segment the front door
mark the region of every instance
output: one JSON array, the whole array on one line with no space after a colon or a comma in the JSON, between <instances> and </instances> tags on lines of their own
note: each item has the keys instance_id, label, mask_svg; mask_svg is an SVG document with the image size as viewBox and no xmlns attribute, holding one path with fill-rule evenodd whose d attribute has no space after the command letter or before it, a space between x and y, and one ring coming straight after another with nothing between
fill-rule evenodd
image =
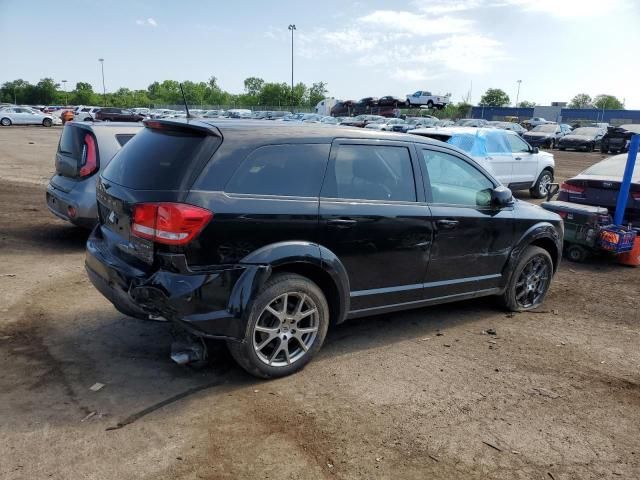
<instances>
[{"instance_id":1,"label":"front door","mask_svg":"<svg viewBox=\"0 0 640 480\"><path fill-rule=\"evenodd\" d=\"M538 167L538 162L537 155L534 154L530 146L515 133L506 136L510 146L513 159L513 169L511 185L521 188L526 185L531 187L537 179Z\"/></svg>"},{"instance_id":2,"label":"front door","mask_svg":"<svg viewBox=\"0 0 640 480\"><path fill-rule=\"evenodd\" d=\"M320 243L336 254L345 267L349 278L352 315L373 314L382 307L418 301L423 298L422 284L427 268L432 237L432 224L429 208L425 204L422 186L417 190L415 173L419 176L419 168L412 144L392 141L343 140L334 142L320 198Z\"/></svg>"},{"instance_id":3,"label":"front door","mask_svg":"<svg viewBox=\"0 0 640 480\"><path fill-rule=\"evenodd\" d=\"M511 207L498 209L491 206L491 192L495 186L494 182L471 162L451 150L431 146L426 148L420 147L421 165L425 181L426 199L429 204L435 228L430 262L424 284L426 299L436 299L479 292L486 293L499 287L502 281L502 271L507 261L514 235L513 212Z\"/></svg>"}]
</instances>

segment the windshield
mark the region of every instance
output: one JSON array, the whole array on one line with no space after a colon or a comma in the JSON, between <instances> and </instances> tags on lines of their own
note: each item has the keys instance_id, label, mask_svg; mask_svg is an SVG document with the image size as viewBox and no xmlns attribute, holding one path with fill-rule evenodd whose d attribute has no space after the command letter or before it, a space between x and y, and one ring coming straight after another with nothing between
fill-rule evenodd
<instances>
[{"instance_id":1,"label":"windshield","mask_svg":"<svg viewBox=\"0 0 640 480\"><path fill-rule=\"evenodd\" d=\"M531 132L538 132L553 133L557 130L557 126L555 125L540 125L531 130L533 131Z\"/></svg>"},{"instance_id":2,"label":"windshield","mask_svg":"<svg viewBox=\"0 0 640 480\"><path fill-rule=\"evenodd\" d=\"M575 129L572 133L573 135L588 136L593 136L597 135L600 131L600 129L599 128L591 127L583 127Z\"/></svg>"}]
</instances>

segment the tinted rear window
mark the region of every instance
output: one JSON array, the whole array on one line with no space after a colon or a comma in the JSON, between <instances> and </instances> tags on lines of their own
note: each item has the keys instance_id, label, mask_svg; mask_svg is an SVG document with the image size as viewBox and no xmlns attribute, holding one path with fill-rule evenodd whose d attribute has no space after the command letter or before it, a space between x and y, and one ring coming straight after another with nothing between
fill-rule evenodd
<instances>
[{"instance_id":1,"label":"tinted rear window","mask_svg":"<svg viewBox=\"0 0 640 480\"><path fill-rule=\"evenodd\" d=\"M260 147L248 155L233 176L225 188L225 192L236 193L289 196L318 197L328 158L330 148L330 144L291 144L289 145L273 145Z\"/></svg>"},{"instance_id":2,"label":"tinted rear window","mask_svg":"<svg viewBox=\"0 0 640 480\"><path fill-rule=\"evenodd\" d=\"M191 172L190 168L199 157L208 153L204 150L212 146L206 139L211 137L185 131L154 130L149 128L144 128L127 143L123 149L119 151L103 172L103 177L108 180L120 185L137 190L173 190L183 188L182 182Z\"/></svg>"}]
</instances>

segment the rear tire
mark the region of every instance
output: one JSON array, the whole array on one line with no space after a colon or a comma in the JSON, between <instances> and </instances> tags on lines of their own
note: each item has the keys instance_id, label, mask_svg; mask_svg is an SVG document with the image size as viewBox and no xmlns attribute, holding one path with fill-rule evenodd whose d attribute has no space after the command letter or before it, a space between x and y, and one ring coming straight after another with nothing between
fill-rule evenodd
<instances>
[{"instance_id":1,"label":"rear tire","mask_svg":"<svg viewBox=\"0 0 640 480\"><path fill-rule=\"evenodd\" d=\"M12 124L12 123L10 119L6 117L5 117L1 119L0 120L0 125L5 126L11 126Z\"/></svg>"},{"instance_id":2,"label":"rear tire","mask_svg":"<svg viewBox=\"0 0 640 480\"><path fill-rule=\"evenodd\" d=\"M47 118L43 119L42 125L45 127L51 127L53 123L51 119Z\"/></svg>"},{"instance_id":3,"label":"rear tire","mask_svg":"<svg viewBox=\"0 0 640 480\"><path fill-rule=\"evenodd\" d=\"M537 180L535 184L529 191L531 196L537 199L545 198L548 192L548 185L553 182L553 173L548 170L543 170Z\"/></svg>"},{"instance_id":4,"label":"rear tire","mask_svg":"<svg viewBox=\"0 0 640 480\"><path fill-rule=\"evenodd\" d=\"M542 248L530 245L523 252L512 274L506 289L501 298L503 305L509 310L518 312L535 309L541 305L548 291L553 273L553 263L550 254Z\"/></svg>"},{"instance_id":5,"label":"rear tire","mask_svg":"<svg viewBox=\"0 0 640 480\"><path fill-rule=\"evenodd\" d=\"M245 337L242 342L231 341L227 342L229 351L238 364L251 375L262 378L274 378L289 375L302 369L312 358L322 346L329 326L329 309L325 296L320 288L308 278L295 274L284 273L273 276L253 301L248 314L248 322Z\"/></svg>"},{"instance_id":6,"label":"rear tire","mask_svg":"<svg viewBox=\"0 0 640 480\"><path fill-rule=\"evenodd\" d=\"M427 107L428 109L432 109L434 105L432 101L430 99L427 103Z\"/></svg>"}]
</instances>

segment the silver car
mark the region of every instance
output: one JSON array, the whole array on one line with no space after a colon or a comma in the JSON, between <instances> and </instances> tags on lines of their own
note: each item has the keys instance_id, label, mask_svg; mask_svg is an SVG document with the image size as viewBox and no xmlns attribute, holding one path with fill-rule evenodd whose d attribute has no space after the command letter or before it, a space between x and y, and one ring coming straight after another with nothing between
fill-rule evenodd
<instances>
[{"instance_id":1,"label":"silver car","mask_svg":"<svg viewBox=\"0 0 640 480\"><path fill-rule=\"evenodd\" d=\"M46 200L48 208L54 215L75 225L91 229L97 221L96 180L100 172L120 149L144 126L140 123L124 122L102 122L98 123L78 122L68 122L62 132L55 158L56 174L51 178L47 187Z\"/></svg>"},{"instance_id":2,"label":"silver car","mask_svg":"<svg viewBox=\"0 0 640 480\"><path fill-rule=\"evenodd\" d=\"M5 107L0 110L0 125L4 126L19 125L42 125L46 127L51 127L52 125L61 123L60 119L49 114L45 114L29 107Z\"/></svg>"}]
</instances>

